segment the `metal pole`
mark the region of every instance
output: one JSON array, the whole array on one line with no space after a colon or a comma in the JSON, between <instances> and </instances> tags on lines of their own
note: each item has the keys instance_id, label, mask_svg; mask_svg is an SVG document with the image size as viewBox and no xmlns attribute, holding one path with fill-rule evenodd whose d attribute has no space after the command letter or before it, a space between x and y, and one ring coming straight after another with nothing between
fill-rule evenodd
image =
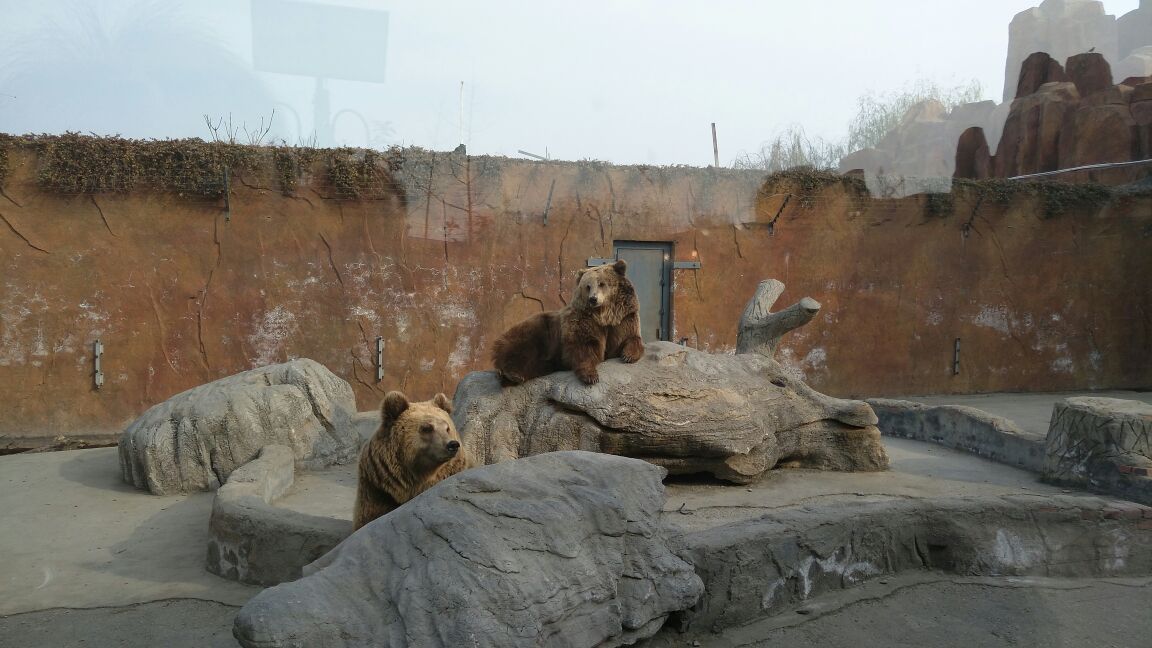
<instances>
[{"instance_id":1,"label":"metal pole","mask_svg":"<svg viewBox=\"0 0 1152 648\"><path fill-rule=\"evenodd\" d=\"M463 122L463 103L464 81L460 81L459 102L459 143L464 145Z\"/></svg>"},{"instance_id":2,"label":"metal pole","mask_svg":"<svg viewBox=\"0 0 1152 648\"><path fill-rule=\"evenodd\" d=\"M714 153L714 159L715 167L719 169L718 146L716 124L715 122L711 123L712 134Z\"/></svg>"},{"instance_id":3,"label":"metal pole","mask_svg":"<svg viewBox=\"0 0 1152 648\"><path fill-rule=\"evenodd\" d=\"M960 338L956 338L954 342L954 354L953 371L953 375L958 375L960 372L960 356L961 342Z\"/></svg>"}]
</instances>

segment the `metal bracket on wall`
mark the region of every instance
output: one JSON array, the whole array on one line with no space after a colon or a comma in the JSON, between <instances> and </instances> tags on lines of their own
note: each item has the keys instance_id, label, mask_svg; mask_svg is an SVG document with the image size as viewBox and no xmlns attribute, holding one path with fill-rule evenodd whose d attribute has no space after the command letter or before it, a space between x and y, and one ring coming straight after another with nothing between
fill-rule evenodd
<instances>
[{"instance_id":1,"label":"metal bracket on wall","mask_svg":"<svg viewBox=\"0 0 1152 648\"><path fill-rule=\"evenodd\" d=\"M94 357L94 384L96 389L101 388L104 383L104 375L101 367L104 348L101 341L98 338L94 343L93 347Z\"/></svg>"},{"instance_id":2,"label":"metal bracket on wall","mask_svg":"<svg viewBox=\"0 0 1152 648\"><path fill-rule=\"evenodd\" d=\"M603 265L612 264L617 260L614 258L603 258L589 257L586 262L587 267L593 267Z\"/></svg>"},{"instance_id":3,"label":"metal bracket on wall","mask_svg":"<svg viewBox=\"0 0 1152 648\"><path fill-rule=\"evenodd\" d=\"M376 382L381 382L384 376L383 363L383 354L384 344L382 336L377 336L375 344L376 356L375 354L376 376Z\"/></svg>"}]
</instances>

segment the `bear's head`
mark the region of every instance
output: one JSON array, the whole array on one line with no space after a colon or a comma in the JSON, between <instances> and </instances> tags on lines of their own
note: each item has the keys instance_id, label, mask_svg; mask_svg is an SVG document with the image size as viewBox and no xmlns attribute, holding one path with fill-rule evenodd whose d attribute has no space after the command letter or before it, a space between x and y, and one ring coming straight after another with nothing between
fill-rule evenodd
<instances>
[{"instance_id":1,"label":"bear's head","mask_svg":"<svg viewBox=\"0 0 1152 648\"><path fill-rule=\"evenodd\" d=\"M624 260L617 260L613 263L579 270L575 300L577 304L592 309L600 308L612 302L620 291L622 285L632 286L625 277L627 265Z\"/></svg>"},{"instance_id":2,"label":"bear's head","mask_svg":"<svg viewBox=\"0 0 1152 648\"><path fill-rule=\"evenodd\" d=\"M417 474L431 471L454 458L462 451L459 435L451 418L452 404L443 393L437 393L431 401L411 403L402 392L392 391L386 394L381 406L381 433L394 448L399 461Z\"/></svg>"}]
</instances>

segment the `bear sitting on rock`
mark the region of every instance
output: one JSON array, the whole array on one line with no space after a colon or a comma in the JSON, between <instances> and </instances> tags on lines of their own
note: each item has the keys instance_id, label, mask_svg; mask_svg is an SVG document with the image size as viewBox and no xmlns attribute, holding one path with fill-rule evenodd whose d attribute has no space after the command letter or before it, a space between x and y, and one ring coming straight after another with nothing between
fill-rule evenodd
<instances>
[{"instance_id":1,"label":"bear sitting on rock","mask_svg":"<svg viewBox=\"0 0 1152 648\"><path fill-rule=\"evenodd\" d=\"M599 379L597 367L604 360L618 357L626 363L636 362L643 354L644 346L641 338L637 296L633 286L625 275L627 264L623 259L610 264L580 270L574 296L571 302L561 310L537 314L515 325L496 341L493 350L493 363L504 385L516 384L557 371L571 369L584 384L596 384Z\"/></svg>"},{"instance_id":2,"label":"bear sitting on rock","mask_svg":"<svg viewBox=\"0 0 1152 648\"><path fill-rule=\"evenodd\" d=\"M357 491L353 518L354 530L391 511L446 478L471 467L471 459L461 444L459 435L451 418L452 403L440 392L430 401L411 403L402 392L393 391L386 394L381 406L381 425L360 453Z\"/></svg>"}]
</instances>

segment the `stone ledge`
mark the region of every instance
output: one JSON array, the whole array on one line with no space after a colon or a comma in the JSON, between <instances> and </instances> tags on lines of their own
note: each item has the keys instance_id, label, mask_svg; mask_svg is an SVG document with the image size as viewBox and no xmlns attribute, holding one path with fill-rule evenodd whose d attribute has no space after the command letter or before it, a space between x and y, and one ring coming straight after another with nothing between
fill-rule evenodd
<instances>
[{"instance_id":1,"label":"stone ledge","mask_svg":"<svg viewBox=\"0 0 1152 648\"><path fill-rule=\"evenodd\" d=\"M351 522L306 514L275 507L272 503L290 489L294 481L294 457L291 449L282 445L270 445L262 448L258 458L235 470L216 494L209 524L210 533L206 564L207 570L222 577L246 583L268 586L301 578L302 567L323 555L351 533Z\"/></svg>"},{"instance_id":2,"label":"stone ledge","mask_svg":"<svg viewBox=\"0 0 1152 648\"><path fill-rule=\"evenodd\" d=\"M946 498L868 502L816 508L796 506L753 520L677 535L671 540L679 556L692 564L705 585L705 593L697 605L668 623L718 631L790 610L823 593L845 589L868 580L908 571L930 569L970 576L989 575L1083 577L1146 576L1152 574L1152 507L1088 496L1007 495L996 497Z\"/></svg>"},{"instance_id":3,"label":"stone ledge","mask_svg":"<svg viewBox=\"0 0 1152 648\"><path fill-rule=\"evenodd\" d=\"M1019 467L1034 472L1042 472L1044 464L1044 445L1042 441L1032 439L1010 420L971 407L955 405L926 405L910 401L877 398L865 400L876 413L879 420L878 426L883 435L928 442L978 455L996 462Z\"/></svg>"}]
</instances>

